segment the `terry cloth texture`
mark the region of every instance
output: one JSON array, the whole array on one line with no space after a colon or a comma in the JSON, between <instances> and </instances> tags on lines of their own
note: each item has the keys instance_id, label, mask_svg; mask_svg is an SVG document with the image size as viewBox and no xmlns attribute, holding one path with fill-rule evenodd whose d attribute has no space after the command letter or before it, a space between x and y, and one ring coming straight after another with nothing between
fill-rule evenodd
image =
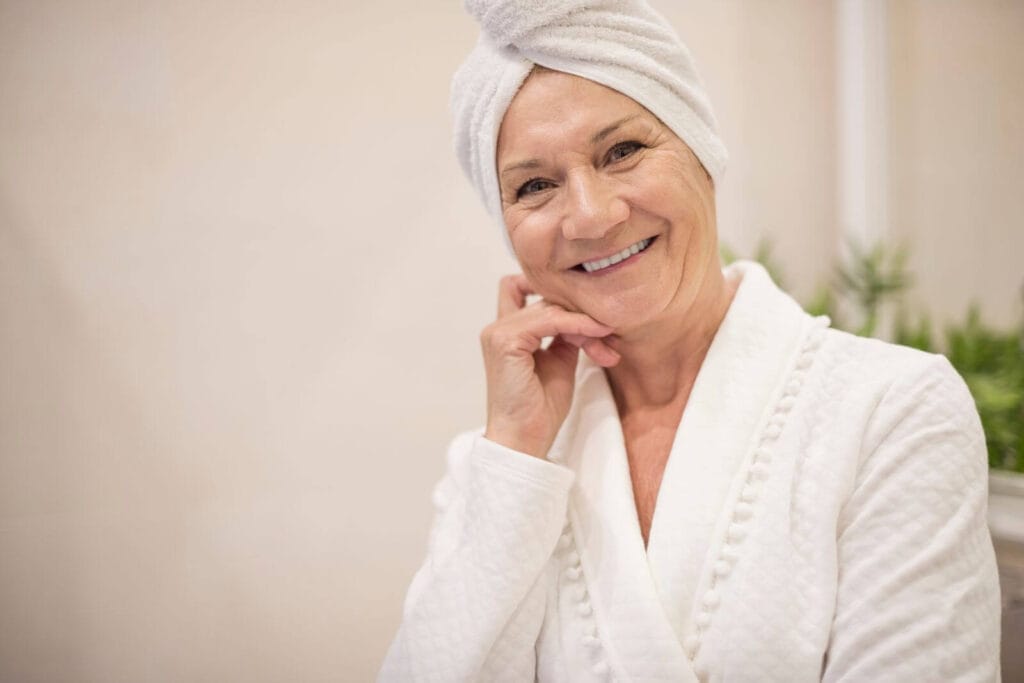
<instances>
[{"instance_id":1,"label":"terry cloth texture","mask_svg":"<svg viewBox=\"0 0 1024 683\"><path fill-rule=\"evenodd\" d=\"M449 451L447 472L433 492L436 514L427 556L408 590L401 625L383 664L379 681L720 682L829 683L927 681L988 682L999 680L1000 597L994 553L986 522L988 468L984 434L967 386L944 357L827 328L827 318L813 318L773 284L762 266L739 261L728 268L743 275L737 293L708 351L683 413L662 479L647 546L641 537L621 423L604 370L581 356L571 409L546 461L506 448L473 431L456 437Z\"/></svg>"},{"instance_id":2,"label":"terry cloth texture","mask_svg":"<svg viewBox=\"0 0 1024 683\"><path fill-rule=\"evenodd\" d=\"M624 94L648 109L687 143L717 185L726 168L727 152L718 136L713 111L689 52L669 24L642 0L466 0L466 7L483 29L477 45L456 72L452 83L451 102L454 118L456 150L460 164L481 197L489 213L498 221L510 252L511 248L503 223L495 158L498 134L506 109L535 64L592 80Z\"/></svg>"}]
</instances>

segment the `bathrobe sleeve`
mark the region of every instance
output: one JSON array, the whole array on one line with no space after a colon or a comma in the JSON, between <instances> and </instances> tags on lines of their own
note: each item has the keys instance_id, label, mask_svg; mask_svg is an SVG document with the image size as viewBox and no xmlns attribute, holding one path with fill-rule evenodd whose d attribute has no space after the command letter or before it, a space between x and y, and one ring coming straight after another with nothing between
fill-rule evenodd
<instances>
[{"instance_id":1,"label":"bathrobe sleeve","mask_svg":"<svg viewBox=\"0 0 1024 683\"><path fill-rule=\"evenodd\" d=\"M822 681L998 681L999 675L1000 607L997 567L986 520L988 467L985 440L974 403L965 383L943 356L914 356L913 369L894 382L875 409L864 437L861 463L852 493L840 515L838 534L838 593L830 642Z\"/></svg>"},{"instance_id":2,"label":"bathrobe sleeve","mask_svg":"<svg viewBox=\"0 0 1024 683\"><path fill-rule=\"evenodd\" d=\"M413 578L405 600L402 621L381 668L378 681L534 681L536 665L535 645L544 618L545 592L540 578L565 523L568 494L574 478L572 469L500 446L475 432L458 436L449 447L447 471L432 493L435 511L426 560Z\"/></svg>"}]
</instances>

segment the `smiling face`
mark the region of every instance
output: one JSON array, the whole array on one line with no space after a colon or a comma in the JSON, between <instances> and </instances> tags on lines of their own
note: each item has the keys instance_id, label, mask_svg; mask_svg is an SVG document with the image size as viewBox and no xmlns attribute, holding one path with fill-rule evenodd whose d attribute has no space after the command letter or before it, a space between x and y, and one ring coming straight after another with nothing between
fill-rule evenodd
<instances>
[{"instance_id":1,"label":"smiling face","mask_svg":"<svg viewBox=\"0 0 1024 683\"><path fill-rule=\"evenodd\" d=\"M504 221L522 270L540 296L569 310L582 312L621 331L691 310L709 268L718 268L713 188L709 177L689 147L645 108L623 94L583 78L539 68L530 75L507 109L499 134L497 160Z\"/></svg>"}]
</instances>

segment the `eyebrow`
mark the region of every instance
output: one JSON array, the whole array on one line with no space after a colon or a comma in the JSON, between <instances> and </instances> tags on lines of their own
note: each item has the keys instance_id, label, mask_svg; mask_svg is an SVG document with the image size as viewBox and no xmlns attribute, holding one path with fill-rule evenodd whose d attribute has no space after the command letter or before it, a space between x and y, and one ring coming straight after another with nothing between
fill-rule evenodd
<instances>
[{"instance_id":1,"label":"eyebrow","mask_svg":"<svg viewBox=\"0 0 1024 683\"><path fill-rule=\"evenodd\" d=\"M596 133L590 139L590 144L597 144L607 137L624 124L640 116L640 114L636 113L622 118L606 126ZM517 170L526 169L531 169L539 167L541 163L539 159L530 159L506 166L501 172L502 176Z\"/></svg>"},{"instance_id":2,"label":"eyebrow","mask_svg":"<svg viewBox=\"0 0 1024 683\"><path fill-rule=\"evenodd\" d=\"M524 169L532 169L540 166L540 161L537 159L531 159L529 160L523 161L512 164L504 168L501 173L502 176L506 175L514 171Z\"/></svg>"},{"instance_id":3,"label":"eyebrow","mask_svg":"<svg viewBox=\"0 0 1024 683\"><path fill-rule=\"evenodd\" d=\"M616 121L602 129L590 138L591 144L595 144L601 141L621 126L626 123L638 117L638 113L624 117Z\"/></svg>"}]
</instances>

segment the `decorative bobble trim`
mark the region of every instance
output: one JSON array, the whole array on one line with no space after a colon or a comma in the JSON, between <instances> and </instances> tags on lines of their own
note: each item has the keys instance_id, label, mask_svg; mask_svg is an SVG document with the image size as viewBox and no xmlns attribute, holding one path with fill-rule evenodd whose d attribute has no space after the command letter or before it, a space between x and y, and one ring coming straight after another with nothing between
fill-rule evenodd
<instances>
[{"instance_id":1,"label":"decorative bobble trim","mask_svg":"<svg viewBox=\"0 0 1024 683\"><path fill-rule=\"evenodd\" d=\"M576 605L577 614L585 620L580 639L580 643L590 651L593 659L592 672L596 675L604 677L609 676L610 671L607 662L600 658L603 644L600 638L593 614L593 609L582 574L581 559L576 549L570 525L566 524L557 544L557 548L563 551L567 565L562 574L564 579L574 584L569 590L572 598Z\"/></svg>"},{"instance_id":2,"label":"decorative bobble trim","mask_svg":"<svg viewBox=\"0 0 1024 683\"><path fill-rule=\"evenodd\" d=\"M760 440L746 471L746 481L740 493L739 500L733 506L730 522L726 530L725 540L713 565L708 586L700 601L700 610L694 620L696 630L684 640L684 649L691 663L700 651L704 634L709 630L713 620L713 615L721 600L721 586L729 575L739 556L735 546L740 544L748 532L747 523L753 516L755 503L762 489L762 482L769 477L773 447L783 430L788 415L805 380L805 375L813 363L815 353L821 344L825 331L830 322L826 315L814 319L805 339L782 395L776 402L772 415L763 429Z\"/></svg>"}]
</instances>

